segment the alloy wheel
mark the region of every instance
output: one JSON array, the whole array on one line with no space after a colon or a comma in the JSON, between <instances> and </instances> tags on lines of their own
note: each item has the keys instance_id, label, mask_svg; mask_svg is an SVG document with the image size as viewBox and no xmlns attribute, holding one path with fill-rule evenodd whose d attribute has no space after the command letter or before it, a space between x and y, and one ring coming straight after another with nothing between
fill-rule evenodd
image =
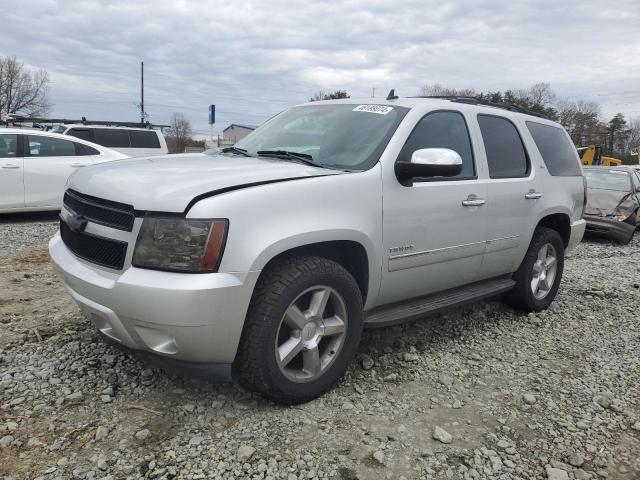
<instances>
[{"instance_id":1,"label":"alloy wheel","mask_svg":"<svg viewBox=\"0 0 640 480\"><path fill-rule=\"evenodd\" d=\"M557 271L557 254L555 249L551 243L546 243L539 249L536 261L534 262L531 283L531 289L533 294L536 299L541 300L547 296L553 287Z\"/></svg>"},{"instance_id":2,"label":"alloy wheel","mask_svg":"<svg viewBox=\"0 0 640 480\"><path fill-rule=\"evenodd\" d=\"M276 361L282 373L290 380L297 382L308 382L316 379L324 373L337 357L345 341L348 321L345 301L336 290L327 286L314 286L301 293L287 308L281 320L276 339Z\"/></svg>"}]
</instances>

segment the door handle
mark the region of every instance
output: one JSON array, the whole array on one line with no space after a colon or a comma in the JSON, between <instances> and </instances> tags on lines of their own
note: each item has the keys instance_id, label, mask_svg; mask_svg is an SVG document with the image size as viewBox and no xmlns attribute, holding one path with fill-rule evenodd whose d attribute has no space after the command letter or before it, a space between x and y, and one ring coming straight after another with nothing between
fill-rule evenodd
<instances>
[{"instance_id":1,"label":"door handle","mask_svg":"<svg viewBox=\"0 0 640 480\"><path fill-rule=\"evenodd\" d=\"M19 169L20 167L20 166L12 164L6 164L1 167L4 169Z\"/></svg>"},{"instance_id":2,"label":"door handle","mask_svg":"<svg viewBox=\"0 0 640 480\"><path fill-rule=\"evenodd\" d=\"M469 195L467 199L462 201L462 205L471 207L472 206L481 206L485 204L486 200L481 198L478 198L476 195L472 194L473 195Z\"/></svg>"},{"instance_id":3,"label":"door handle","mask_svg":"<svg viewBox=\"0 0 640 480\"><path fill-rule=\"evenodd\" d=\"M85 167L86 165L87 164L76 163L72 163L71 166L77 168L81 167Z\"/></svg>"},{"instance_id":4,"label":"door handle","mask_svg":"<svg viewBox=\"0 0 640 480\"><path fill-rule=\"evenodd\" d=\"M541 198L543 194L541 192L531 191L525 194L525 196L526 199L537 199Z\"/></svg>"}]
</instances>

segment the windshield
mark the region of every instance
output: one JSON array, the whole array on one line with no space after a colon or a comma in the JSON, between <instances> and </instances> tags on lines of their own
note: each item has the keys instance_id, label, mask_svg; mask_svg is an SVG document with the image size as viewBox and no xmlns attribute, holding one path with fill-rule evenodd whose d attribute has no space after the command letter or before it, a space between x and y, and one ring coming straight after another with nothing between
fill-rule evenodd
<instances>
[{"instance_id":1,"label":"windshield","mask_svg":"<svg viewBox=\"0 0 640 480\"><path fill-rule=\"evenodd\" d=\"M245 150L251 156L263 155L270 151L288 152L308 155L309 161L320 166L353 170L364 170L370 168L379 158L398 125L409 108L394 106L346 104L325 104L295 107L281 113L235 144L236 148Z\"/></svg>"},{"instance_id":2,"label":"windshield","mask_svg":"<svg viewBox=\"0 0 640 480\"><path fill-rule=\"evenodd\" d=\"M620 191L626 192L630 191L630 179L627 171L607 170L584 169L584 175L587 181L588 188L597 189Z\"/></svg>"}]
</instances>

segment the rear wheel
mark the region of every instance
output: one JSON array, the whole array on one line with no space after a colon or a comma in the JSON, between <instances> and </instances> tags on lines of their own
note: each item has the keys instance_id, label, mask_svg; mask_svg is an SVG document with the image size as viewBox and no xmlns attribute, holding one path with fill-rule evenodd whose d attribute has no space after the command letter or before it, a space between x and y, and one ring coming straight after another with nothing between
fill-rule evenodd
<instances>
[{"instance_id":1,"label":"rear wheel","mask_svg":"<svg viewBox=\"0 0 640 480\"><path fill-rule=\"evenodd\" d=\"M544 227L539 227L534 233L530 246L520 267L513 277L516 282L514 289L504 295L506 302L512 306L527 311L538 311L548 308L556 296L562 276L564 265L564 242L557 231Z\"/></svg>"},{"instance_id":2,"label":"rear wheel","mask_svg":"<svg viewBox=\"0 0 640 480\"><path fill-rule=\"evenodd\" d=\"M342 266L326 258L309 256L288 259L276 264L262 275L250 305L234 366L234 374L242 385L280 403L300 403L313 399L330 389L343 374L356 352L361 335L363 318L361 293L355 280Z\"/></svg>"}]
</instances>

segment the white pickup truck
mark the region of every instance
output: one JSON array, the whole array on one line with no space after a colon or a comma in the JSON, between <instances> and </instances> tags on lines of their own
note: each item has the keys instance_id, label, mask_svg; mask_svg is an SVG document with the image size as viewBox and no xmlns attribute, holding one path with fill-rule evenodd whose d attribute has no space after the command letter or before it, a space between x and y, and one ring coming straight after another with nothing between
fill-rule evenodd
<instances>
[{"instance_id":1,"label":"white pickup truck","mask_svg":"<svg viewBox=\"0 0 640 480\"><path fill-rule=\"evenodd\" d=\"M570 138L558 123L470 98L398 98L391 95L387 100L353 99L309 103L283 111L229 149L216 153L139 159L84 168L71 177L65 197L59 233L50 242L50 254L67 289L106 339L129 349L151 353L166 364L198 370L209 375L235 376L243 385L281 403L303 402L325 393L341 377L357 351L363 327L391 325L421 318L450 307L500 294L513 306L530 312L548 308L561 282L565 252L575 246L584 234L585 188L580 163Z\"/></svg>"}]
</instances>

